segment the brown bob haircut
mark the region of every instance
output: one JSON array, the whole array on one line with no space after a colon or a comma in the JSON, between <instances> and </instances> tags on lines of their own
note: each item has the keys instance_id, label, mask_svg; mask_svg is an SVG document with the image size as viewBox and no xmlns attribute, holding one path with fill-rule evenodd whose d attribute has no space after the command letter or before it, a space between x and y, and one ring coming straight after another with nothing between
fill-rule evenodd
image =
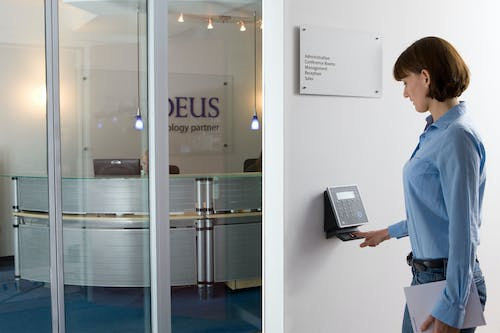
<instances>
[{"instance_id":1,"label":"brown bob haircut","mask_svg":"<svg viewBox=\"0 0 500 333\"><path fill-rule=\"evenodd\" d=\"M419 74L424 69L428 71L430 75L430 83L428 97L433 98L441 102L447 99L460 96L467 88L470 80L470 74L467 66L457 51L450 43L443 39L438 37L425 37L415 42L406 49L398 58L394 66L393 73L395 80L400 81L406 77L411 73Z\"/></svg>"}]
</instances>

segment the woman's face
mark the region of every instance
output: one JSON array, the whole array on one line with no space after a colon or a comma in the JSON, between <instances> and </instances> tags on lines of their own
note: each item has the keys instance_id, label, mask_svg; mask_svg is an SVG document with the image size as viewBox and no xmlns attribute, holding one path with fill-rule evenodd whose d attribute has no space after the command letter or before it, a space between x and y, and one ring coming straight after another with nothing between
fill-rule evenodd
<instances>
[{"instance_id":1,"label":"woman's face","mask_svg":"<svg viewBox=\"0 0 500 333\"><path fill-rule=\"evenodd\" d=\"M429 110L429 103L431 99L428 97L429 85L429 76L426 70L424 70L420 73L410 73L409 75L402 79L404 86L404 97L410 99L414 105L417 112L425 112Z\"/></svg>"}]
</instances>

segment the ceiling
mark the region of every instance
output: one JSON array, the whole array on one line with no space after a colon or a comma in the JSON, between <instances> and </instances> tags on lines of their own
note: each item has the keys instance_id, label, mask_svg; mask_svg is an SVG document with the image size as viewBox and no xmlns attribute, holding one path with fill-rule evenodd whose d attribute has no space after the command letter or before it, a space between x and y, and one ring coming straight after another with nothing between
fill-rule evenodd
<instances>
[{"instance_id":1,"label":"ceiling","mask_svg":"<svg viewBox=\"0 0 500 333\"><path fill-rule=\"evenodd\" d=\"M61 38L77 45L81 43L122 42L135 41L136 31L137 6L144 12L146 0L60 0L59 14ZM44 18L44 0L0 0L0 43L19 44L34 44L43 42ZM173 18L181 12L187 17L198 18L201 23L203 19L210 17L216 20L247 18L249 22L254 16L261 17L261 0L235 0L209 1L180 0L176 1L168 1L168 9ZM179 27L171 26L169 33L178 33Z\"/></svg>"},{"instance_id":2,"label":"ceiling","mask_svg":"<svg viewBox=\"0 0 500 333\"><path fill-rule=\"evenodd\" d=\"M168 3L169 13L188 13L193 15L208 16L229 16L252 17L256 13L259 17L261 14L261 0L237 0L215 1L193 1L185 0L183 1L169 1Z\"/></svg>"},{"instance_id":3,"label":"ceiling","mask_svg":"<svg viewBox=\"0 0 500 333\"><path fill-rule=\"evenodd\" d=\"M181 1L168 1L168 5L169 13L186 13L194 15L209 16L253 16L254 12L261 13L261 0L234 0L212 1L186 0ZM122 14L136 10L139 6L143 11L147 0L63 0L64 4L68 4L98 15L113 15Z\"/></svg>"}]
</instances>

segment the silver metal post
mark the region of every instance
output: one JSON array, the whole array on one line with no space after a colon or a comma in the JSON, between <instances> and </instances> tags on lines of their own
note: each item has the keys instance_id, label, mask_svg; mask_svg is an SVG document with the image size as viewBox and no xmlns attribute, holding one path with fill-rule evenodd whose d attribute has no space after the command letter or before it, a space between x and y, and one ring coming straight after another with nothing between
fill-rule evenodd
<instances>
[{"instance_id":1,"label":"silver metal post","mask_svg":"<svg viewBox=\"0 0 500 333\"><path fill-rule=\"evenodd\" d=\"M214 239L213 228L214 224L212 219L210 215L214 214L215 210L214 203L214 178L206 178L205 195L206 204L205 215L205 235L206 275L206 281L207 297L213 297L214 277L214 253L213 249L214 243L213 237Z\"/></svg>"},{"instance_id":2,"label":"silver metal post","mask_svg":"<svg viewBox=\"0 0 500 333\"><path fill-rule=\"evenodd\" d=\"M196 184L196 194L195 192L196 198L195 207L198 214L198 215L202 215L202 210L204 207L203 192L202 188L203 184L203 178L198 178L195 180Z\"/></svg>"},{"instance_id":3,"label":"silver metal post","mask_svg":"<svg viewBox=\"0 0 500 333\"><path fill-rule=\"evenodd\" d=\"M213 248L214 244L214 236L213 219L205 219L205 244L206 266L206 289L207 289L206 293L209 298L213 296L214 278L214 252Z\"/></svg>"},{"instance_id":4,"label":"silver metal post","mask_svg":"<svg viewBox=\"0 0 500 333\"><path fill-rule=\"evenodd\" d=\"M197 246L196 250L197 258L197 277L198 291L200 298L206 298L206 292L205 288L206 282L206 249L205 236L204 219L200 219L195 221L196 235Z\"/></svg>"},{"instance_id":5,"label":"silver metal post","mask_svg":"<svg viewBox=\"0 0 500 333\"><path fill-rule=\"evenodd\" d=\"M213 178L196 178L196 210L199 218L196 222L197 239L198 287L200 298L210 297L213 293L214 274L213 269L214 260L213 255L213 223L210 217L214 212Z\"/></svg>"},{"instance_id":6,"label":"silver metal post","mask_svg":"<svg viewBox=\"0 0 500 333\"><path fill-rule=\"evenodd\" d=\"M20 262L19 257L20 253L19 244L19 217L14 215L13 216L13 222L14 244L14 275L16 280L19 280L20 276ZM13 213L17 213L20 211L18 203L18 177L12 177L13 195L12 194L13 200L13 205L12 207Z\"/></svg>"}]
</instances>

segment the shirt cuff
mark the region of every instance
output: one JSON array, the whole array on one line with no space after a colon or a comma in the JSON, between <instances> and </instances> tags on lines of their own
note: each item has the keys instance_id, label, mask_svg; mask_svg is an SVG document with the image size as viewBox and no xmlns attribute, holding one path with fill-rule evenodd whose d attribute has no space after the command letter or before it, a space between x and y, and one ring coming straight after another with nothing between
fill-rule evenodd
<instances>
[{"instance_id":1,"label":"shirt cuff","mask_svg":"<svg viewBox=\"0 0 500 333\"><path fill-rule=\"evenodd\" d=\"M465 305L459 304L448 304L445 300L441 300L434 308L431 313L433 317L445 323L450 326L457 328L462 328L464 322L465 316Z\"/></svg>"},{"instance_id":2,"label":"shirt cuff","mask_svg":"<svg viewBox=\"0 0 500 333\"><path fill-rule=\"evenodd\" d=\"M408 236L407 227L406 221L404 220L402 221L389 226L388 229L389 234L390 238L401 238L407 236Z\"/></svg>"}]
</instances>

